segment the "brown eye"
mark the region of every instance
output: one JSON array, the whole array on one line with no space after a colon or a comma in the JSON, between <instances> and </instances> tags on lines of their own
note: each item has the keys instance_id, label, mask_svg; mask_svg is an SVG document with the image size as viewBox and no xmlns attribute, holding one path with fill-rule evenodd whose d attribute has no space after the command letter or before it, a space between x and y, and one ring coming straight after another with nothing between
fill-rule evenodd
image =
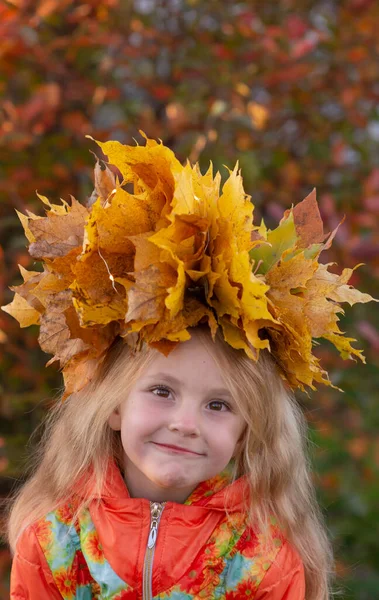
<instances>
[{"instance_id":1,"label":"brown eye","mask_svg":"<svg viewBox=\"0 0 379 600\"><path fill-rule=\"evenodd\" d=\"M216 401L211 401L208 406L214 411L220 412L225 410L229 411L230 409L229 405L225 402L224 401L214 400Z\"/></svg>"},{"instance_id":2,"label":"brown eye","mask_svg":"<svg viewBox=\"0 0 379 600\"><path fill-rule=\"evenodd\" d=\"M151 389L152 393L162 398L168 398L171 392L167 387L163 386L158 386L156 387Z\"/></svg>"}]
</instances>

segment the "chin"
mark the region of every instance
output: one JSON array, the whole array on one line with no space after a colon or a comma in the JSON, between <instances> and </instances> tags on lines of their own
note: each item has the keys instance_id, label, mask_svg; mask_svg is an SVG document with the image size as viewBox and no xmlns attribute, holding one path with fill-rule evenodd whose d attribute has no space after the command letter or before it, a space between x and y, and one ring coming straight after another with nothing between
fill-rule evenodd
<instances>
[{"instance_id":1,"label":"chin","mask_svg":"<svg viewBox=\"0 0 379 600\"><path fill-rule=\"evenodd\" d=\"M159 476L155 475L154 479L153 479L156 484L160 487L165 489L176 488L181 488L191 486L191 483L186 476L178 473L166 473L164 474L159 474ZM194 487L198 484L197 483L193 483Z\"/></svg>"}]
</instances>

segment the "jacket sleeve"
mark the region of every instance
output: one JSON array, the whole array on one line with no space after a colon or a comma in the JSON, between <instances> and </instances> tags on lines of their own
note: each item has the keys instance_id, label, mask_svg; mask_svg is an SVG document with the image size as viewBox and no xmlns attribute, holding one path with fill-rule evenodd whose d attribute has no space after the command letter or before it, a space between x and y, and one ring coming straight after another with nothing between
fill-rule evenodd
<instances>
[{"instance_id":1,"label":"jacket sleeve","mask_svg":"<svg viewBox=\"0 0 379 600\"><path fill-rule=\"evenodd\" d=\"M305 600L305 580L303 564L300 557L294 549L290 546L288 542L285 542L276 559L267 572L258 589L255 600Z\"/></svg>"},{"instance_id":2,"label":"jacket sleeve","mask_svg":"<svg viewBox=\"0 0 379 600\"><path fill-rule=\"evenodd\" d=\"M32 527L28 527L21 535L17 543L16 550L12 565L11 576L11 583L10 600L63 600L55 584L50 570L39 544Z\"/></svg>"}]
</instances>

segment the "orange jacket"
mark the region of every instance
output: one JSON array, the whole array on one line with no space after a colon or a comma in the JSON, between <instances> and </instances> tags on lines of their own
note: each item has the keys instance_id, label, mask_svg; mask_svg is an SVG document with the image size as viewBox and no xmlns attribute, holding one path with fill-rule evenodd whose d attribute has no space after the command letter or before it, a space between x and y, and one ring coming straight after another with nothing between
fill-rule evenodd
<instances>
[{"instance_id":1,"label":"orange jacket","mask_svg":"<svg viewBox=\"0 0 379 600\"><path fill-rule=\"evenodd\" d=\"M305 589L303 566L298 554L285 539L276 525L272 524L273 542L268 549L262 539L246 526L243 508L243 497L247 484L243 477L231 484L225 473L199 485L184 504L168 502L161 506L144 499L130 498L122 477L117 467L111 463L108 469L105 486L99 501L94 501L80 515L75 527L69 527L77 497L27 528L19 538L13 563L11 579L11 600L90 600L94 599L121 600L193 600L197 599L240 600L247 597L257 600L304 600ZM78 485L77 498L86 494Z\"/></svg>"}]
</instances>

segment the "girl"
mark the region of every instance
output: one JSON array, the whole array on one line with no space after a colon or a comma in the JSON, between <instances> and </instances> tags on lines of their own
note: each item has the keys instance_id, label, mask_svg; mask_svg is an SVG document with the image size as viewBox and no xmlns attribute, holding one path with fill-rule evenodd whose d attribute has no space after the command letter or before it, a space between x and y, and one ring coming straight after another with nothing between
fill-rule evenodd
<instances>
[{"instance_id":1,"label":"girl","mask_svg":"<svg viewBox=\"0 0 379 600\"><path fill-rule=\"evenodd\" d=\"M14 506L10 524L12 542L22 527L23 531L17 542L12 575L12 598L36 600L55 598L216 598L241 599L246 597L303 600L306 580L307 598L327 598L327 577L332 564L329 547L314 500L303 450L305 423L292 397L286 390L268 355L254 363L242 352L228 347L219 336L214 343L208 332L198 327L191 332L191 340L182 343L167 357L147 348L133 355L125 344L116 343L110 352L101 374L86 390L58 405L49 419L39 466Z\"/></svg>"},{"instance_id":2,"label":"girl","mask_svg":"<svg viewBox=\"0 0 379 600\"><path fill-rule=\"evenodd\" d=\"M351 269L337 276L317 261L320 251L331 243L325 240L314 194L286 214L274 232L252 226L252 204L243 191L241 176L235 168L219 194L219 175L201 174L197 166L181 166L169 149L148 139L145 147L129 147L113 142L100 144L114 170L95 168L95 202L54 205L41 196L49 208L47 217L21 216L32 256L44 261L44 272L23 272L24 282L6 311L18 318L22 326L40 323L40 345L62 364L65 381L64 400L50 412L31 478L18 494L9 519L9 541L15 553L10 593L13 600L78 599L240 600L247 597L270 600L327 600L332 560L329 543L315 499L305 454L306 424L289 388L330 382L312 352L312 338L325 336L345 355L361 355L338 330L339 301L364 302L372 299L347 285Z\"/></svg>"}]
</instances>

